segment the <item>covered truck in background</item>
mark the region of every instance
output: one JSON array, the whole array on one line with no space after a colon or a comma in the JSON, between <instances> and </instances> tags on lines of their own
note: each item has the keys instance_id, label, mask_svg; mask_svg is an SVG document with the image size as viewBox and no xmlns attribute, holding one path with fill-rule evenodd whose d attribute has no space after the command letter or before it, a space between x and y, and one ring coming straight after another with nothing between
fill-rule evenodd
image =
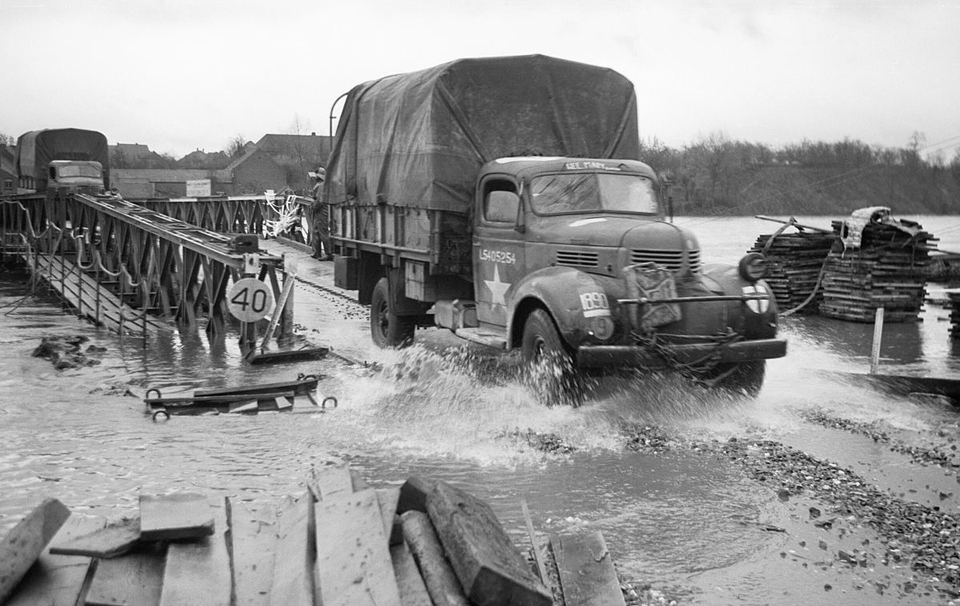
<instances>
[{"instance_id":1,"label":"covered truck in background","mask_svg":"<svg viewBox=\"0 0 960 606\"><path fill-rule=\"evenodd\" d=\"M18 138L15 165L18 176L18 193L69 191L98 194L109 186L109 152L107 138L100 132L73 128L36 130L25 133Z\"/></svg>"},{"instance_id":2,"label":"covered truck in background","mask_svg":"<svg viewBox=\"0 0 960 606\"><path fill-rule=\"evenodd\" d=\"M371 334L378 346L409 345L418 326L441 326L466 339L508 350L518 348L531 368L548 359L560 359L562 372L546 373L564 382L578 372L619 368L678 367L714 383L730 379L756 393L762 383L766 359L785 355L785 341L777 337L776 301L762 280L762 256L752 254L737 266L704 267L695 235L664 221L661 186L655 173L641 161L636 96L632 83L614 70L539 55L457 60L422 71L388 77L358 85L347 94L327 168L326 202L331 205L336 284L359 292L359 302L371 304Z\"/></svg>"}]
</instances>

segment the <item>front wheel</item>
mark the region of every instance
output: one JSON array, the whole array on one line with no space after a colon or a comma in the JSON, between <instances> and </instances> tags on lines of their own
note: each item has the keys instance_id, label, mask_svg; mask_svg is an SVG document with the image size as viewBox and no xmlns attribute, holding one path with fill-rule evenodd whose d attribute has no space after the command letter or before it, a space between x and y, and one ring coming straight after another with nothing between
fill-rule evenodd
<instances>
[{"instance_id":1,"label":"front wheel","mask_svg":"<svg viewBox=\"0 0 960 606\"><path fill-rule=\"evenodd\" d=\"M384 277L379 280L375 286L372 294L370 320L372 341L380 348L400 348L409 346L413 343L416 324L412 317L398 316L393 309L390 296L388 279Z\"/></svg>"},{"instance_id":2,"label":"front wheel","mask_svg":"<svg viewBox=\"0 0 960 606\"><path fill-rule=\"evenodd\" d=\"M545 404L569 403L578 407L582 402L582 390L578 381L571 356L567 350L551 317L545 310L536 309L527 318L524 326L521 344L521 354L530 386Z\"/></svg>"},{"instance_id":3,"label":"front wheel","mask_svg":"<svg viewBox=\"0 0 960 606\"><path fill-rule=\"evenodd\" d=\"M724 368L720 368L716 378L710 382L712 386L728 391L742 393L749 397L754 398L758 396L762 388L765 378L766 360L760 360L730 365Z\"/></svg>"}]
</instances>

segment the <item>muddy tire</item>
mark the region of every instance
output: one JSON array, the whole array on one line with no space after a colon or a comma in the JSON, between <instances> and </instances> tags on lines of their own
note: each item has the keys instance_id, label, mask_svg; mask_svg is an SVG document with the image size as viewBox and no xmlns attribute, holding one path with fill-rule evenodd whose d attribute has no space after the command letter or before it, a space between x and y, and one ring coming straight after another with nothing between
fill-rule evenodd
<instances>
[{"instance_id":1,"label":"muddy tire","mask_svg":"<svg viewBox=\"0 0 960 606\"><path fill-rule=\"evenodd\" d=\"M376 284L372 294L370 318L371 334L373 342L380 348L400 348L409 346L413 343L416 324L413 318L396 315L392 305L387 278L381 278Z\"/></svg>"},{"instance_id":2,"label":"muddy tire","mask_svg":"<svg viewBox=\"0 0 960 606\"><path fill-rule=\"evenodd\" d=\"M537 309L528 316L524 325L521 346L521 355L525 368L527 382L543 403L548 405L567 404L578 406L582 403L583 393L574 368L572 357L565 346L551 317L545 310Z\"/></svg>"},{"instance_id":3,"label":"muddy tire","mask_svg":"<svg viewBox=\"0 0 960 606\"><path fill-rule=\"evenodd\" d=\"M752 398L757 397L762 389L765 377L766 361L762 360L731 365L723 368L713 386L734 393L740 393Z\"/></svg>"}]
</instances>

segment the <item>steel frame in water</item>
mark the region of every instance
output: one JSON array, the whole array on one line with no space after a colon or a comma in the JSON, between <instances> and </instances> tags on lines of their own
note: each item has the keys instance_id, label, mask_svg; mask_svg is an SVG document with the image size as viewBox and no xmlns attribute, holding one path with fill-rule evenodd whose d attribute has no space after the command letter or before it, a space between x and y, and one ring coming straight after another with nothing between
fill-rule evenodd
<instances>
[{"instance_id":1,"label":"steel frame in water","mask_svg":"<svg viewBox=\"0 0 960 606\"><path fill-rule=\"evenodd\" d=\"M170 321L194 326L204 314L208 319L205 331L212 336L223 335L230 315L226 298L229 285L243 277L255 276L269 283L276 301L282 289L279 273L284 273L282 257L260 252L239 252L232 247L230 236L201 228L132 203L116 196L94 196L82 194L21 196L2 202L0 231L5 245L15 229L36 260L36 254L54 254L73 260L81 270L97 275L98 283L111 288L122 302ZM288 302L280 317L279 340L292 334L292 300ZM241 323L241 347L255 344L257 337L256 323Z\"/></svg>"}]
</instances>

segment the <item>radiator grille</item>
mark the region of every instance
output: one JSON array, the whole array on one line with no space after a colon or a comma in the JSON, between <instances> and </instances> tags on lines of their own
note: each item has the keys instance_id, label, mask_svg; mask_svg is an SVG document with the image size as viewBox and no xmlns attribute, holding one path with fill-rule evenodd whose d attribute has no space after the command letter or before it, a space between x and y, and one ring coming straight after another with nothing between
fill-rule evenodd
<instances>
[{"instance_id":1,"label":"radiator grille","mask_svg":"<svg viewBox=\"0 0 960 606\"><path fill-rule=\"evenodd\" d=\"M680 271L683 267L684 255L684 251L670 250L632 249L630 255L631 264L636 264L648 262L656 263L675 273ZM699 273L700 269L700 250L693 250L688 252L689 269L691 273Z\"/></svg>"}]
</instances>

